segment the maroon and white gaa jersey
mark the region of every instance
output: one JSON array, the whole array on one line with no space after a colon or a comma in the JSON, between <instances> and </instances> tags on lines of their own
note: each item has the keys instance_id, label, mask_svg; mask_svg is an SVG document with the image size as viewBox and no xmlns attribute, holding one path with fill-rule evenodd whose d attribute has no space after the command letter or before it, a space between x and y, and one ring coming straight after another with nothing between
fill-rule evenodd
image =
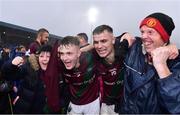
<instances>
[{"instance_id":1,"label":"maroon and white gaa jersey","mask_svg":"<svg viewBox=\"0 0 180 115\"><path fill-rule=\"evenodd\" d=\"M98 61L97 59L97 65L96 63L97 69L96 68L97 72L97 76L102 77L103 85L103 97L102 101L105 103L109 104L113 104L117 102L121 97L122 99L123 92L123 88L124 72L124 67L123 62L122 60L118 60L116 59L114 63L110 64L107 63L104 59L100 58L99 59Z\"/></svg>"},{"instance_id":2,"label":"maroon and white gaa jersey","mask_svg":"<svg viewBox=\"0 0 180 115\"><path fill-rule=\"evenodd\" d=\"M80 59L80 66L79 68L75 68L72 70L64 70L63 75L65 79L65 80L69 85L70 92L71 96L71 102L74 104L78 105L82 105L87 104L95 100L99 95L98 81L96 76L95 75L94 70L95 72L95 66L93 57L92 53L89 53L85 52L87 53L82 53Z\"/></svg>"}]
</instances>

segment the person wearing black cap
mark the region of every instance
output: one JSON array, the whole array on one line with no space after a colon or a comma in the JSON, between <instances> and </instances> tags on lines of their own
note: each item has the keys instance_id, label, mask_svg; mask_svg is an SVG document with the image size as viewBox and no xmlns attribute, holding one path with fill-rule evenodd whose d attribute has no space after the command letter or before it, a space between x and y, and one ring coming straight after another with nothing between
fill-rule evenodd
<instances>
[{"instance_id":1,"label":"person wearing black cap","mask_svg":"<svg viewBox=\"0 0 180 115\"><path fill-rule=\"evenodd\" d=\"M119 108L119 113L147 114L170 113L180 113L180 95L179 97L180 91L180 56L177 48L173 45L169 45L170 37L175 27L174 23L171 17L165 14L161 13L153 13L142 20L140 24L141 38L137 37L136 36L136 40L130 49L125 60L126 72L124 78L124 86L125 84L123 103L120 109ZM143 46L145 51L143 53Z\"/></svg>"}]
</instances>

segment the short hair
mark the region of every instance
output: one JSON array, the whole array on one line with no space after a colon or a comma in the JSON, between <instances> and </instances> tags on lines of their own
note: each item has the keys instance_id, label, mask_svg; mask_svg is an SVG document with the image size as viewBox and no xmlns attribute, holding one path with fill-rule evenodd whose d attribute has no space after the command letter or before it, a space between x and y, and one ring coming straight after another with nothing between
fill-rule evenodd
<instances>
[{"instance_id":1,"label":"short hair","mask_svg":"<svg viewBox=\"0 0 180 115\"><path fill-rule=\"evenodd\" d=\"M80 47L80 42L78 38L79 37L71 36L67 36L65 37L61 40L60 45L65 46L67 46L71 44L72 45L74 45Z\"/></svg>"},{"instance_id":2,"label":"short hair","mask_svg":"<svg viewBox=\"0 0 180 115\"><path fill-rule=\"evenodd\" d=\"M88 41L88 37L86 33L79 33L76 35L84 38L87 43Z\"/></svg>"},{"instance_id":3,"label":"short hair","mask_svg":"<svg viewBox=\"0 0 180 115\"><path fill-rule=\"evenodd\" d=\"M105 30L111 33L113 33L113 29L108 25L101 25L97 27L93 30L93 35L98 34L100 34L104 32Z\"/></svg>"},{"instance_id":4,"label":"short hair","mask_svg":"<svg viewBox=\"0 0 180 115\"><path fill-rule=\"evenodd\" d=\"M49 31L48 30L44 28L40 28L37 32L37 36L36 36L37 38L39 34L40 35L45 32L49 33Z\"/></svg>"},{"instance_id":5,"label":"short hair","mask_svg":"<svg viewBox=\"0 0 180 115\"><path fill-rule=\"evenodd\" d=\"M20 45L16 47L18 51L21 51L22 47L23 48L27 49L26 48L24 45Z\"/></svg>"}]
</instances>

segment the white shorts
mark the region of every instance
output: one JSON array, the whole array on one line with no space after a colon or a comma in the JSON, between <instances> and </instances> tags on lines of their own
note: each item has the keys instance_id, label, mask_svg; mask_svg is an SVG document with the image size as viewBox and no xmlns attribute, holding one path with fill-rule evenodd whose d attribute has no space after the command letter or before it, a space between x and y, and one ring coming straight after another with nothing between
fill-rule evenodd
<instances>
[{"instance_id":1,"label":"white shorts","mask_svg":"<svg viewBox=\"0 0 180 115\"><path fill-rule=\"evenodd\" d=\"M84 115L85 114L90 114L88 115L92 114L95 115L93 114L98 114L99 115L100 111L100 103L99 96L97 99L92 102L88 104L82 105L76 105L71 102L70 103L68 109L67 114L72 115L79 114L77 115L82 114Z\"/></svg>"},{"instance_id":2,"label":"white shorts","mask_svg":"<svg viewBox=\"0 0 180 115\"><path fill-rule=\"evenodd\" d=\"M107 115L114 114L112 115L117 115L119 114L114 111L115 107L115 105L108 105L104 103L102 103L101 108L101 113L100 111L101 115Z\"/></svg>"}]
</instances>

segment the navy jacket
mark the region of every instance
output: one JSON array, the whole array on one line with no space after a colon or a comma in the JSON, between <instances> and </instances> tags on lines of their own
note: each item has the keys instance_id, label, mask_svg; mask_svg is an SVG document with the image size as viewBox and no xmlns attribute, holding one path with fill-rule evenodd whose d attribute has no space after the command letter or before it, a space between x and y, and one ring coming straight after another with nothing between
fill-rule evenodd
<instances>
[{"instance_id":1,"label":"navy jacket","mask_svg":"<svg viewBox=\"0 0 180 115\"><path fill-rule=\"evenodd\" d=\"M180 113L180 95L179 97L180 91L180 56L179 56L174 60L168 60L167 63L169 68L172 73L172 74L168 76L169 77L163 79L159 79L159 77L153 65L149 65L145 60L145 56L142 51L142 42L140 38L135 38L137 39L136 41L131 48L125 60L126 71L124 79L125 90L124 91L123 105L121 107L119 111L119 113L137 113L135 114L142 113L154 114L157 113Z\"/></svg>"}]
</instances>

